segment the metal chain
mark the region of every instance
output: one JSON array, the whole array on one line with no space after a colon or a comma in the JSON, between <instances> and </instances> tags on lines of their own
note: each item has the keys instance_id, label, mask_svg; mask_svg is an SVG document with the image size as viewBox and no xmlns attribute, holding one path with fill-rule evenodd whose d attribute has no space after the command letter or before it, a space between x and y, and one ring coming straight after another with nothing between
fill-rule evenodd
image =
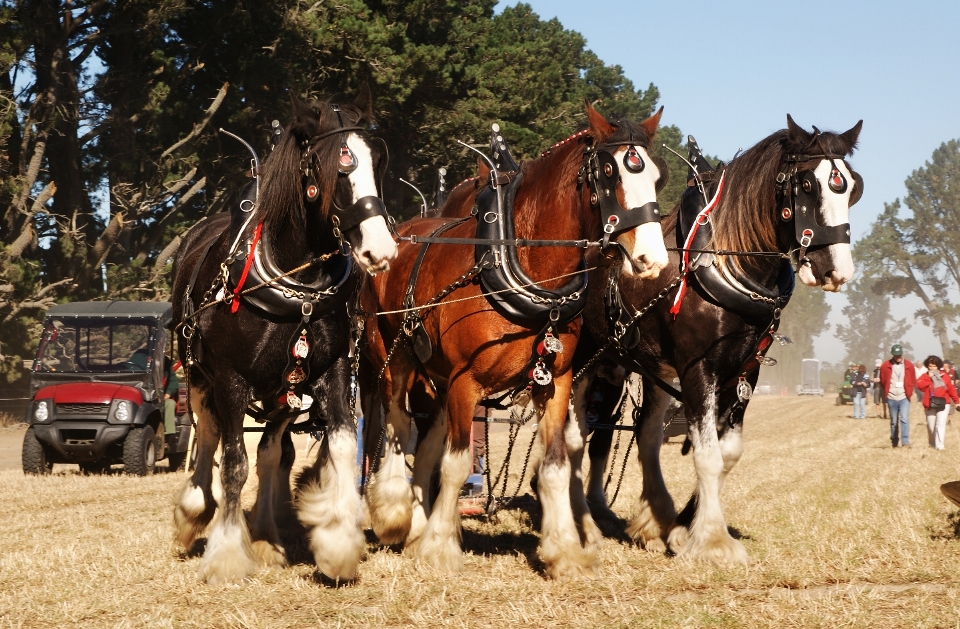
<instances>
[{"instance_id":1,"label":"metal chain","mask_svg":"<svg viewBox=\"0 0 960 629\"><path fill-rule=\"evenodd\" d=\"M628 462L630 454L635 438L631 437L628 444L621 468L618 482L613 496L610 501L609 506L612 507L616 500L620 491L625 473L625 469Z\"/></svg>"},{"instance_id":2,"label":"metal chain","mask_svg":"<svg viewBox=\"0 0 960 629\"><path fill-rule=\"evenodd\" d=\"M617 436L612 453L609 459L616 462L617 454L620 444L622 430L616 430ZM615 425L618 426L622 425L625 418L627 397L628 393L624 397L621 406L619 418ZM608 471L608 475L603 488L605 494L612 480L613 474L613 466Z\"/></svg>"},{"instance_id":3,"label":"metal chain","mask_svg":"<svg viewBox=\"0 0 960 629\"><path fill-rule=\"evenodd\" d=\"M577 372L573 378L573 383L575 384L580 381L592 365L615 343L619 345L619 342L636 321L646 314L650 309L681 283L689 271L685 269L674 281L665 287L645 306L634 314L626 325L618 332L610 336L607 341L598 352L593 355L581 369Z\"/></svg>"}]
</instances>

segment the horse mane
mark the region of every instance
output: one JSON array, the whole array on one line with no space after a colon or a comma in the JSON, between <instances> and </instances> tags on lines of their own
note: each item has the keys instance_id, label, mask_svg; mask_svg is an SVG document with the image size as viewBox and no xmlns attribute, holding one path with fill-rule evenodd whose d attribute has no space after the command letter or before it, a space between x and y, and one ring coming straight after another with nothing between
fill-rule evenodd
<instances>
[{"instance_id":1,"label":"horse mane","mask_svg":"<svg viewBox=\"0 0 960 629\"><path fill-rule=\"evenodd\" d=\"M286 236L301 242L287 242L294 246L304 243L308 232L317 225L326 222L338 183L339 134L333 134L319 141L313 152L313 163L320 165L315 172L319 193L317 201L309 202L305 197L305 186L301 165L304 148L302 144L319 134L339 128L338 120L328 101L314 101L307 105L294 101L294 118L285 130L280 141L263 164L257 211L254 221L263 223L265 230L274 239L284 227L291 227ZM367 116L353 104L341 105L341 114L344 126L361 126Z\"/></svg>"},{"instance_id":2,"label":"horse mane","mask_svg":"<svg viewBox=\"0 0 960 629\"><path fill-rule=\"evenodd\" d=\"M856 146L848 146L840 136L832 132L823 132L818 136L819 142L813 140L797 142L786 128L768 136L727 164L723 195L713 215L713 246L718 249L737 251L777 251L777 237L780 221L776 198L776 178L783 165L783 157L788 154L820 154L825 150L828 154L845 155L851 152ZM752 264L763 264L762 259L730 256L732 264L742 269ZM816 161L797 164L799 170L811 167Z\"/></svg>"}]
</instances>

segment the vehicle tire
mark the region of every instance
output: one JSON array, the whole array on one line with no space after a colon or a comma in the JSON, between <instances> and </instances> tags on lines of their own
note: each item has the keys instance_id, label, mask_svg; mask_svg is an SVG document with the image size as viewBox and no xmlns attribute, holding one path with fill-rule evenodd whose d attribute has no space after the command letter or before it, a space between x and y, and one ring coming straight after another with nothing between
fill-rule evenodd
<instances>
[{"instance_id":1,"label":"vehicle tire","mask_svg":"<svg viewBox=\"0 0 960 629\"><path fill-rule=\"evenodd\" d=\"M28 428L25 434L22 449L22 466L25 474L43 475L48 474L52 471L53 463L49 462L43 444L37 439L33 428Z\"/></svg>"},{"instance_id":2,"label":"vehicle tire","mask_svg":"<svg viewBox=\"0 0 960 629\"><path fill-rule=\"evenodd\" d=\"M155 437L156 446L155 455L156 460L158 461L163 459L166 453L166 438L163 429L163 424L161 420L158 432Z\"/></svg>"},{"instance_id":3,"label":"vehicle tire","mask_svg":"<svg viewBox=\"0 0 960 629\"><path fill-rule=\"evenodd\" d=\"M840 406L843 404L842 401L842 399L838 396L835 400L835 405Z\"/></svg>"},{"instance_id":4,"label":"vehicle tire","mask_svg":"<svg viewBox=\"0 0 960 629\"><path fill-rule=\"evenodd\" d=\"M153 474L156 462L156 436L152 427L147 426L133 428L128 434L123 445L123 455L124 473L130 475L144 476Z\"/></svg>"}]
</instances>

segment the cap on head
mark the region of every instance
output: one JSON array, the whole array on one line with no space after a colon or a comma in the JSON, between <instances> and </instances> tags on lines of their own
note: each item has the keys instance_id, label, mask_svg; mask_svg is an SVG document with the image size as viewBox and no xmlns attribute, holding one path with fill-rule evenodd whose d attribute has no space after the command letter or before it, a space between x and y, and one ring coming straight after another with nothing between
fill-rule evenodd
<instances>
[{"instance_id":1,"label":"cap on head","mask_svg":"<svg viewBox=\"0 0 960 629\"><path fill-rule=\"evenodd\" d=\"M891 348L891 355L894 356L902 356L903 352L902 348L900 344L894 344Z\"/></svg>"},{"instance_id":2,"label":"cap on head","mask_svg":"<svg viewBox=\"0 0 960 629\"><path fill-rule=\"evenodd\" d=\"M880 359L876 359L875 362L875 367L880 367L883 361Z\"/></svg>"}]
</instances>

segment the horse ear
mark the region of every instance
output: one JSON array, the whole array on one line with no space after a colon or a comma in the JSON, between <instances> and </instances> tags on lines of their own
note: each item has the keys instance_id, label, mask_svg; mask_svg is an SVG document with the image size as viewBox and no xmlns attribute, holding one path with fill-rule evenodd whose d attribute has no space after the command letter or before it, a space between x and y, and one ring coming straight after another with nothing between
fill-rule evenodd
<instances>
[{"instance_id":1,"label":"horse ear","mask_svg":"<svg viewBox=\"0 0 960 629\"><path fill-rule=\"evenodd\" d=\"M354 106L361 112L361 120L365 120L369 122L373 122L375 118L373 108L373 98L368 84L364 82L361 87L357 97L354 102Z\"/></svg>"},{"instance_id":2,"label":"horse ear","mask_svg":"<svg viewBox=\"0 0 960 629\"><path fill-rule=\"evenodd\" d=\"M595 110L592 106L589 101L585 101L586 111L589 123L590 133L596 142L600 143L614 132L615 127L608 122L605 117Z\"/></svg>"},{"instance_id":3,"label":"horse ear","mask_svg":"<svg viewBox=\"0 0 960 629\"><path fill-rule=\"evenodd\" d=\"M787 117L787 138L790 144L794 146L807 146L812 138L811 134L795 123L790 114L788 112Z\"/></svg>"},{"instance_id":4,"label":"horse ear","mask_svg":"<svg viewBox=\"0 0 960 629\"><path fill-rule=\"evenodd\" d=\"M290 98L294 119L297 120L307 118L315 120L318 118L317 112L298 98L292 91L290 94Z\"/></svg>"},{"instance_id":5,"label":"horse ear","mask_svg":"<svg viewBox=\"0 0 960 629\"><path fill-rule=\"evenodd\" d=\"M477 160L477 167L478 177L482 183L489 180L490 170L489 166L485 162L485 161L478 157Z\"/></svg>"},{"instance_id":6,"label":"horse ear","mask_svg":"<svg viewBox=\"0 0 960 629\"><path fill-rule=\"evenodd\" d=\"M858 137L862 128L863 119L861 119L856 125L838 137L842 141L845 148L845 153L849 154L856 148Z\"/></svg>"},{"instance_id":7,"label":"horse ear","mask_svg":"<svg viewBox=\"0 0 960 629\"><path fill-rule=\"evenodd\" d=\"M641 125L647 133L648 141L652 141L655 135L664 109L662 105L657 112L641 123Z\"/></svg>"}]
</instances>

